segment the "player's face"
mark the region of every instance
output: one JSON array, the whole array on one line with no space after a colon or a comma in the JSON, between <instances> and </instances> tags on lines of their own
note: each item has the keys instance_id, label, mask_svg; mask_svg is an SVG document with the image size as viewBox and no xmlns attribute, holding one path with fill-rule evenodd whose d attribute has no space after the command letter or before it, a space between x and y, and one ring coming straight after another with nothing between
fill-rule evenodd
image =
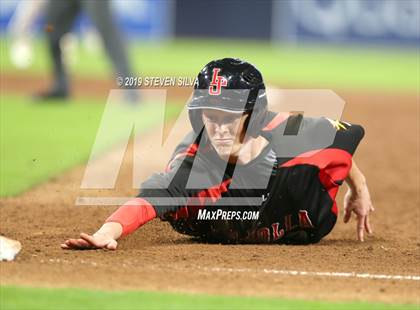
<instances>
[{"instance_id":1,"label":"player's face","mask_svg":"<svg viewBox=\"0 0 420 310\"><path fill-rule=\"evenodd\" d=\"M206 129L206 131L211 143L221 158L228 159L231 155L236 156L239 152L245 136L245 124L248 114L236 113L230 113L222 111L209 109L204 109L202 115L202 119Z\"/></svg>"}]
</instances>

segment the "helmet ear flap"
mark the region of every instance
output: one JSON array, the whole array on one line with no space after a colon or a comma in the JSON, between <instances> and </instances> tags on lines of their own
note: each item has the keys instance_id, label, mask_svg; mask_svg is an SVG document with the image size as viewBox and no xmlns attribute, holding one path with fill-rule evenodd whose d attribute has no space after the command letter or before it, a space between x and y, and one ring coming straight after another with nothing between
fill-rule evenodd
<instances>
[{"instance_id":1,"label":"helmet ear flap","mask_svg":"<svg viewBox=\"0 0 420 310\"><path fill-rule=\"evenodd\" d=\"M259 136L262 129L263 125L267 112L267 100L265 90L261 93L258 91L254 101L251 101L252 105L250 116L246 121L250 123L247 127L247 135L255 138Z\"/></svg>"},{"instance_id":2,"label":"helmet ear flap","mask_svg":"<svg viewBox=\"0 0 420 310\"><path fill-rule=\"evenodd\" d=\"M248 116L246 127L247 125L247 130L246 134L255 138L257 138L260 134L264 120L265 119L267 110L266 109L262 109L256 108L251 113L249 118ZM251 117L252 119L253 117L252 122L251 121Z\"/></svg>"},{"instance_id":3,"label":"helmet ear flap","mask_svg":"<svg viewBox=\"0 0 420 310\"><path fill-rule=\"evenodd\" d=\"M199 108L198 110L189 110L189 119L196 137L196 143L201 143L206 144L207 142L207 135L206 131L204 127L204 124L202 120L202 112Z\"/></svg>"},{"instance_id":4,"label":"helmet ear flap","mask_svg":"<svg viewBox=\"0 0 420 310\"><path fill-rule=\"evenodd\" d=\"M201 109L193 109L188 111L189 115L190 122L195 133L196 131L197 135L199 133L203 130L204 126L204 124L202 120L202 113Z\"/></svg>"}]
</instances>

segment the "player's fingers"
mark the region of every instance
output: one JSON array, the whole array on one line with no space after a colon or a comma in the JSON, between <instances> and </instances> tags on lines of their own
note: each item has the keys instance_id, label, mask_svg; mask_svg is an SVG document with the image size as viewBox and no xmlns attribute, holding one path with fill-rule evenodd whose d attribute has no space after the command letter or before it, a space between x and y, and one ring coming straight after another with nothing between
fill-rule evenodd
<instances>
[{"instance_id":1,"label":"player's fingers","mask_svg":"<svg viewBox=\"0 0 420 310\"><path fill-rule=\"evenodd\" d=\"M78 246L77 240L75 239L69 239L65 241L65 244L70 248L77 248Z\"/></svg>"},{"instance_id":2,"label":"player's fingers","mask_svg":"<svg viewBox=\"0 0 420 310\"><path fill-rule=\"evenodd\" d=\"M80 243L76 240L78 239L70 239L66 241L66 244L69 248L74 249L80 249L81 247Z\"/></svg>"},{"instance_id":3,"label":"player's fingers","mask_svg":"<svg viewBox=\"0 0 420 310\"><path fill-rule=\"evenodd\" d=\"M117 242L115 241L111 241L110 243L106 245L106 248L110 250L116 250L117 246Z\"/></svg>"},{"instance_id":4,"label":"player's fingers","mask_svg":"<svg viewBox=\"0 0 420 310\"><path fill-rule=\"evenodd\" d=\"M366 230L370 235L371 233L372 235L373 231L370 224L369 217L367 214L365 221L365 226Z\"/></svg>"},{"instance_id":5,"label":"player's fingers","mask_svg":"<svg viewBox=\"0 0 420 310\"><path fill-rule=\"evenodd\" d=\"M70 249L68 245L64 243L60 245L62 249Z\"/></svg>"},{"instance_id":6,"label":"player's fingers","mask_svg":"<svg viewBox=\"0 0 420 310\"><path fill-rule=\"evenodd\" d=\"M77 240L78 239L69 239L67 240L66 240L64 244L70 249L79 248L80 245L79 244Z\"/></svg>"},{"instance_id":7,"label":"player's fingers","mask_svg":"<svg viewBox=\"0 0 420 310\"><path fill-rule=\"evenodd\" d=\"M362 242L364 241L364 237L365 221L365 216L358 216L357 229L358 240Z\"/></svg>"},{"instance_id":8,"label":"player's fingers","mask_svg":"<svg viewBox=\"0 0 420 310\"><path fill-rule=\"evenodd\" d=\"M351 211L348 209L346 209L345 212L343 220L345 224L346 223L350 220L351 216Z\"/></svg>"},{"instance_id":9,"label":"player's fingers","mask_svg":"<svg viewBox=\"0 0 420 310\"><path fill-rule=\"evenodd\" d=\"M79 247L79 246L75 240L67 240L66 243L65 243L69 250L70 249L78 249Z\"/></svg>"},{"instance_id":10,"label":"player's fingers","mask_svg":"<svg viewBox=\"0 0 420 310\"><path fill-rule=\"evenodd\" d=\"M70 242L66 243L69 247L76 249L85 249L93 247L89 244L89 243L82 239L69 239L68 241Z\"/></svg>"},{"instance_id":11,"label":"player's fingers","mask_svg":"<svg viewBox=\"0 0 420 310\"><path fill-rule=\"evenodd\" d=\"M80 237L91 245L97 247L102 247L103 245L96 241L92 236L85 233L81 233L80 236Z\"/></svg>"}]
</instances>

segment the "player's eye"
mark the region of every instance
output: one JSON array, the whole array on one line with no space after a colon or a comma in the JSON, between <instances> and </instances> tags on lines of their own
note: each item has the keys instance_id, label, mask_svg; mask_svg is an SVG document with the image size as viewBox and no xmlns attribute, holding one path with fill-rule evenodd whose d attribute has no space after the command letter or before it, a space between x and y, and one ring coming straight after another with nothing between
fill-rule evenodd
<instances>
[{"instance_id":1,"label":"player's eye","mask_svg":"<svg viewBox=\"0 0 420 310\"><path fill-rule=\"evenodd\" d=\"M237 116L231 116L229 117L228 117L225 119L223 120L227 123L232 123L237 121L241 118Z\"/></svg>"},{"instance_id":2,"label":"player's eye","mask_svg":"<svg viewBox=\"0 0 420 310\"><path fill-rule=\"evenodd\" d=\"M207 120L211 122L217 122L217 119L214 117L206 117Z\"/></svg>"}]
</instances>

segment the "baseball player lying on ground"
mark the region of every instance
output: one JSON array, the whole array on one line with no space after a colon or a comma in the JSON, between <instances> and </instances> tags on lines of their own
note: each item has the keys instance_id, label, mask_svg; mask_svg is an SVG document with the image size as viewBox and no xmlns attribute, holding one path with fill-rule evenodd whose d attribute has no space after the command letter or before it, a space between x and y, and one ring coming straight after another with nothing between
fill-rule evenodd
<instances>
[{"instance_id":1,"label":"baseball player lying on ground","mask_svg":"<svg viewBox=\"0 0 420 310\"><path fill-rule=\"evenodd\" d=\"M373 209L365 178L351 158L364 134L361 126L331 120L327 118L307 118L300 114L276 113L267 110L267 102L264 83L260 72L252 65L238 59L226 58L210 62L199 73L193 97L188 104L189 116L193 129L177 147L164 173L154 174L142 184L138 197L124 204L110 216L99 230L92 235L82 233L78 239L68 239L60 246L64 249L82 249L93 248L116 249L118 239L129 234L156 217L169 222L177 232L193 236L205 242L232 243L259 243L308 244L317 242L331 231L336 222L338 212L335 199L339 186L345 181L349 187L344 200L344 222L348 222L353 211L357 217L357 236L360 241L364 241L364 232L372 233L368 216Z\"/></svg>"}]
</instances>

